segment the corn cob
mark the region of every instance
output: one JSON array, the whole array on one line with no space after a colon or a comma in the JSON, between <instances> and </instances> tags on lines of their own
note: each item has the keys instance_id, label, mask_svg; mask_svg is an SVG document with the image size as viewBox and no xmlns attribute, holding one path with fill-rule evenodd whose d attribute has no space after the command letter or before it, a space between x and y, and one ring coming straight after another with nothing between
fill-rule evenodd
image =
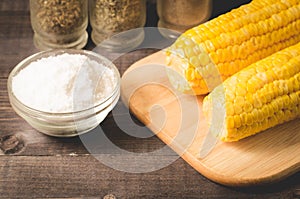
<instances>
[{"instance_id":1,"label":"corn cob","mask_svg":"<svg viewBox=\"0 0 300 199\"><path fill-rule=\"evenodd\" d=\"M166 64L178 72L182 79L171 77L169 81L179 90L186 93L201 94L206 94L223 81L237 72L253 63L289 46L294 45L300 41L300 0L255 0L250 3L212 20L191 29L181 35L172 46L169 47L166 52Z\"/></svg>"},{"instance_id":2,"label":"corn cob","mask_svg":"<svg viewBox=\"0 0 300 199\"><path fill-rule=\"evenodd\" d=\"M215 88L209 95L205 97L203 104L203 111L209 122L211 132L224 141L236 141L243 138L257 133L284 122L300 117L300 44L287 48L253 64L237 73L226 80L220 85Z\"/></svg>"}]
</instances>

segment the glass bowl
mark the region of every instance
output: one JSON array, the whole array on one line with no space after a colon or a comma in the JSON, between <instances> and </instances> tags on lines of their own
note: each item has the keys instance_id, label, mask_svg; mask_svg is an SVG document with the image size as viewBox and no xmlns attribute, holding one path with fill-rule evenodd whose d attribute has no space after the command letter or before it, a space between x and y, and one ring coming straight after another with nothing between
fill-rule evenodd
<instances>
[{"instance_id":1,"label":"glass bowl","mask_svg":"<svg viewBox=\"0 0 300 199\"><path fill-rule=\"evenodd\" d=\"M91 51L65 49L67 50L58 50L44 51L33 55L20 62L11 72L9 76L7 85L8 87L8 92L10 103L15 112L25 120L34 128L40 132L51 136L62 137L73 137L87 132L98 126L105 118L114 107L118 101L120 96L120 75L118 70L112 62L100 55ZM20 101L13 92L12 85L13 78L23 69L27 67L30 63L46 57L60 55L65 53L85 55L91 60L95 61L112 70L113 72L114 78L117 82L114 83L115 86L112 91L108 96L104 96L101 100L94 103L88 108L69 112L46 112L29 107ZM26 89L25 84L23 89Z\"/></svg>"}]
</instances>

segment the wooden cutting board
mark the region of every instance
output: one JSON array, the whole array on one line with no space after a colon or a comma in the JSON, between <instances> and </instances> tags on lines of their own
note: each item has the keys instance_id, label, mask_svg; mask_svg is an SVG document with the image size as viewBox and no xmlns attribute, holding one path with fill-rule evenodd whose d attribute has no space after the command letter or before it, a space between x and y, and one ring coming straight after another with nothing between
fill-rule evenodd
<instances>
[{"instance_id":1,"label":"wooden cutting board","mask_svg":"<svg viewBox=\"0 0 300 199\"><path fill-rule=\"evenodd\" d=\"M165 58L163 52L159 51L133 64L125 73L122 78L122 99L126 102L133 114L149 128L164 142L174 150L188 163L201 174L214 181L225 185L236 186L243 186L272 183L283 179L299 171L300 171L300 119L298 119L270 129L256 135L237 142L229 143L218 141L212 151L205 158L199 158L200 149L208 132L208 127L202 112L202 106L203 96L195 97L176 93L170 86L167 76L161 66L164 65Z\"/></svg>"}]
</instances>

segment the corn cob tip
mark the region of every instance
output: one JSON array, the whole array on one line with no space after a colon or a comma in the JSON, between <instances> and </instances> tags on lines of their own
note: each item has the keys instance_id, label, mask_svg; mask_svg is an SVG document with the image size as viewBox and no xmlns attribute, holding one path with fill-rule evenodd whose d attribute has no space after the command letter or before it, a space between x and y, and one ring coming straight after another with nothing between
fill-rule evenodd
<instances>
[{"instance_id":1,"label":"corn cob tip","mask_svg":"<svg viewBox=\"0 0 300 199\"><path fill-rule=\"evenodd\" d=\"M211 131L219 138L224 141L236 141L283 123L300 117L300 43L278 52L262 60L257 62L242 70L226 80L205 98L203 104L203 110L205 116L209 122Z\"/></svg>"},{"instance_id":2,"label":"corn cob tip","mask_svg":"<svg viewBox=\"0 0 300 199\"><path fill-rule=\"evenodd\" d=\"M206 53L204 53L204 50L199 47L197 49L200 53L196 56L191 57L190 59L186 59L186 58L181 50L170 47L166 52L166 65L171 67L169 68L173 70L178 74L174 76L174 73L170 73L169 78L172 85L177 89L182 92L187 94L200 95L206 94L214 89L218 85L222 83L223 79L217 67Z\"/></svg>"},{"instance_id":3,"label":"corn cob tip","mask_svg":"<svg viewBox=\"0 0 300 199\"><path fill-rule=\"evenodd\" d=\"M258 0L242 6L216 18L191 29L182 34L168 50L167 59L167 65L171 67L175 66L180 74L185 77L190 88L184 87L188 84L184 84L178 87L183 88L184 92L189 92L192 90L194 94L206 94L221 82L220 80L224 80L246 67L276 52L300 42L300 2L295 0L270 0L258 1ZM207 75L213 75L212 82L207 85ZM212 71L208 68L216 68L220 75L214 76L215 71Z\"/></svg>"}]
</instances>

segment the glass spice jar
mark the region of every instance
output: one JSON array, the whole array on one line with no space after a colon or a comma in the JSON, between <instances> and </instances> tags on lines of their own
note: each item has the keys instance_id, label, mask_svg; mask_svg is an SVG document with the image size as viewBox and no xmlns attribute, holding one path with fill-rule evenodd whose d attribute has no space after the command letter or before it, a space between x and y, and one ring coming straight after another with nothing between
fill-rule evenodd
<instances>
[{"instance_id":1,"label":"glass spice jar","mask_svg":"<svg viewBox=\"0 0 300 199\"><path fill-rule=\"evenodd\" d=\"M92 28L92 32L91 37L94 43L99 46L104 48L110 51L121 51L126 50L133 49L139 45L143 41L144 37L144 32L142 28L145 24L146 20L146 0L90 0L90 23Z\"/></svg>"},{"instance_id":2,"label":"glass spice jar","mask_svg":"<svg viewBox=\"0 0 300 199\"><path fill-rule=\"evenodd\" d=\"M178 37L178 32L181 33L208 20L211 15L212 7L212 0L157 0L157 10L159 18L158 27L166 29L175 30L173 31L162 30L160 31L165 37L171 38Z\"/></svg>"},{"instance_id":3,"label":"glass spice jar","mask_svg":"<svg viewBox=\"0 0 300 199\"><path fill-rule=\"evenodd\" d=\"M42 50L62 48L70 48L81 49L86 45L88 37L86 30L88 22L88 0L30 0L30 8L31 24L34 31L34 43L37 48Z\"/></svg>"}]
</instances>

